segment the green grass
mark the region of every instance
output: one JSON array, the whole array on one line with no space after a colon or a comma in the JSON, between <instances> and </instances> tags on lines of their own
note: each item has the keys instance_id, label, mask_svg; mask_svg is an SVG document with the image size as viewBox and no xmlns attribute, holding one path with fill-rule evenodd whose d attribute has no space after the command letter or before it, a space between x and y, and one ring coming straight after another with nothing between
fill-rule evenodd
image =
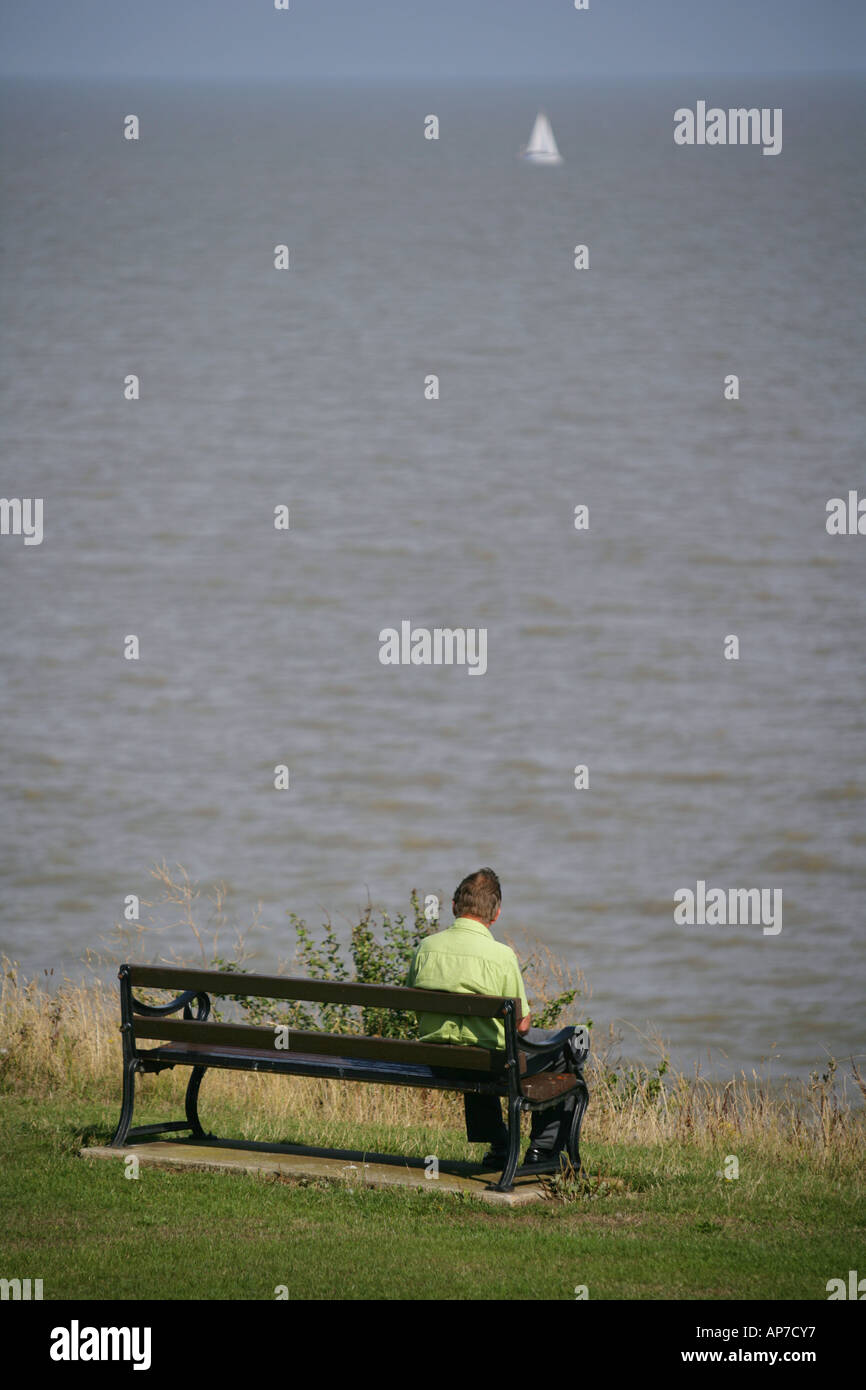
<instances>
[{"instance_id":1,"label":"green grass","mask_svg":"<svg viewBox=\"0 0 866 1390\"><path fill-rule=\"evenodd\" d=\"M577 1196L511 1211L443 1193L364 1190L213 1173L163 1171L142 1167L137 1181L124 1178L122 1162L86 1162L76 1155L81 1143L107 1142L116 1118L116 1106L5 1094L0 1122L0 1277L43 1278L45 1299L273 1299L276 1285L287 1285L290 1299L573 1299L575 1285L587 1285L590 1299L753 1298L826 1300L826 1280L863 1266L866 1230L863 1182L857 1170L817 1169L797 1160L770 1160L739 1146L740 1178L731 1182L717 1176L724 1157L677 1145L594 1144L587 1120L584 1160L595 1180ZM222 1135L237 1134L239 1117L226 1110L207 1118ZM388 1150L387 1136L368 1124L358 1146ZM445 1146L440 1132L438 1152L466 1152L456 1132ZM323 1142L313 1120L307 1133L280 1137Z\"/></svg>"}]
</instances>

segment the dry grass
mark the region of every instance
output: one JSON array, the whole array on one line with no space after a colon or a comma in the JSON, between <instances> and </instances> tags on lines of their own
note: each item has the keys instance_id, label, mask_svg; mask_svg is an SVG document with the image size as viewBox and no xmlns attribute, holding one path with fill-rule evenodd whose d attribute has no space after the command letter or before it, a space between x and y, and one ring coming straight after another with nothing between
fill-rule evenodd
<instances>
[{"instance_id":1,"label":"dry grass","mask_svg":"<svg viewBox=\"0 0 866 1390\"><path fill-rule=\"evenodd\" d=\"M4 958L0 991L0 1090L33 1096L60 1096L119 1104L122 1061L117 992L98 981L76 983L64 979L56 989L48 989L49 981L23 980L15 964ZM457 1127L462 1121L461 1097L439 1092L414 1092L402 1088L347 1084L306 1078L283 1078L259 1074L213 1070L208 1074L205 1116L212 1108L244 1111L244 1139L263 1139L290 1128L299 1121L354 1124L385 1124L404 1129L411 1126ZM181 1068L153 1076L141 1076L136 1086L141 1104L158 1095L166 1112L181 1114L188 1073Z\"/></svg>"},{"instance_id":2,"label":"dry grass","mask_svg":"<svg viewBox=\"0 0 866 1390\"><path fill-rule=\"evenodd\" d=\"M587 1072L592 1098L585 1134L587 1142L650 1146L675 1144L725 1152L747 1145L770 1158L803 1160L817 1168L862 1162L866 1112L850 1098L834 1061L807 1083L771 1084L754 1072L719 1083L671 1072L659 1078L665 1050L655 1041L659 1064L625 1066L611 1056L618 1039L611 1039L603 1055L595 1055ZM30 1096L61 1096L119 1105L121 1070L118 993L99 981L81 982L22 979L14 963L4 959L0 1001L0 1089ZM393 1131L393 1147L399 1152L405 1131L462 1130L462 1098L448 1093L315 1080L213 1070L206 1081L207 1114L228 1110L242 1118L242 1139L265 1139L302 1125L309 1132L320 1126L334 1143L334 1130L368 1125ZM165 1113L181 1113L187 1072L182 1069L140 1079L141 1102L158 1096ZM853 1062L852 1078L858 1099L865 1087Z\"/></svg>"}]
</instances>

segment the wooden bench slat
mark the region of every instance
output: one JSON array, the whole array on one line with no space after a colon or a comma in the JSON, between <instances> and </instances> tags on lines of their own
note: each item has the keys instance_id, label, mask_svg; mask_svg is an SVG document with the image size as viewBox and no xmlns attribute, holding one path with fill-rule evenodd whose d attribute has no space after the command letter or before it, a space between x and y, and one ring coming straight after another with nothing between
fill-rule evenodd
<instances>
[{"instance_id":1,"label":"wooden bench slat","mask_svg":"<svg viewBox=\"0 0 866 1390\"><path fill-rule=\"evenodd\" d=\"M186 990L203 990L214 996L228 994L228 982L238 987L229 991L233 994L293 1001L341 1004L384 1008L415 1012L438 1013L451 1016L492 1018L502 1015L504 1000L499 997L417 989L410 987L321 981L285 976L269 976L250 973L227 976L225 972L182 967L129 965L129 976L132 986ZM520 1012L519 1001L515 1001L518 1017Z\"/></svg>"},{"instance_id":2,"label":"wooden bench slat","mask_svg":"<svg viewBox=\"0 0 866 1390\"><path fill-rule=\"evenodd\" d=\"M134 1025L135 1037L191 1043L213 1043L253 1049L266 1049L277 1057L290 1055L294 1051L339 1056L344 1051L358 1058L457 1068L461 1071L502 1072L506 1054L484 1048L350 1035L329 1034L302 1030L288 1030L289 1049L275 1048L276 1034L273 1027L228 1023L187 1021L170 1018L153 1018L136 1016Z\"/></svg>"}]
</instances>

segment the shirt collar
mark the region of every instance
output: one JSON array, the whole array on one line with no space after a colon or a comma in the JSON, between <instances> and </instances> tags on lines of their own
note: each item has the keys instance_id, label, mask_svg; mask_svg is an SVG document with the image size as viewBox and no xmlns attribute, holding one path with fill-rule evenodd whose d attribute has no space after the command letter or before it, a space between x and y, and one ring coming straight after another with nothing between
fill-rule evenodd
<instances>
[{"instance_id":1,"label":"shirt collar","mask_svg":"<svg viewBox=\"0 0 866 1390\"><path fill-rule=\"evenodd\" d=\"M455 919L451 929L459 929L466 930L482 934L486 936L491 936L489 928L477 921L463 917Z\"/></svg>"}]
</instances>

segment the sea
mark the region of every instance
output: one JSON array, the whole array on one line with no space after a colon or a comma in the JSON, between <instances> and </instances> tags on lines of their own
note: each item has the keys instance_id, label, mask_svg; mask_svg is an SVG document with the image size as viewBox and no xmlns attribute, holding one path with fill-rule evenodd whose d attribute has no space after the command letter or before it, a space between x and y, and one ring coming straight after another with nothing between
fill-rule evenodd
<instances>
[{"instance_id":1,"label":"sea","mask_svg":"<svg viewBox=\"0 0 866 1390\"><path fill-rule=\"evenodd\" d=\"M569 1014L643 1059L661 1037L676 1066L708 1076L792 1076L863 1063L866 913L866 536L827 533L827 502L866 492L864 465L864 86L857 77L779 75L547 82L7 81L0 92L0 494L43 501L42 543L0 534L0 952L46 983L110 968L110 944L134 897L149 931L129 950L197 960L231 956L240 929L260 971L293 959L293 913L315 930L329 921L343 945L368 904L394 915L435 895L445 927L456 883L489 864L503 882L499 935L527 957L545 947L588 983ZM697 105L781 109L783 147L675 145L674 111ZM486 632L486 667L382 663L382 632L402 625ZM781 925L676 922L675 894L711 888L774 890ZM539 109L548 114L564 163L538 168L519 158ZM182 906L161 901L157 865L194 884L193 932Z\"/></svg>"}]
</instances>

